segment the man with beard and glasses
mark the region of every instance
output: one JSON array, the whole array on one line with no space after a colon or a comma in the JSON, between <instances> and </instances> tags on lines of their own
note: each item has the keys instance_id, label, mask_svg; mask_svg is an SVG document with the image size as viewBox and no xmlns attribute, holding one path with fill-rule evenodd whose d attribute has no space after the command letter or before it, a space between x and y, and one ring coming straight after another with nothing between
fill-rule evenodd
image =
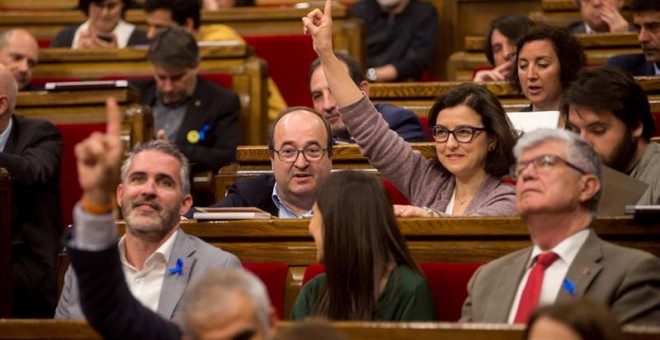
<instances>
[{"instance_id":1,"label":"man with beard and glasses","mask_svg":"<svg viewBox=\"0 0 660 340\"><path fill-rule=\"evenodd\" d=\"M121 182L116 189L116 199L125 219L126 233L119 241L118 247L124 274L130 290L142 304L165 318L172 319L177 315L181 298L190 280L210 270L228 267L240 267L240 261L233 255L185 233L179 227L180 215L189 210L192 204L190 193L189 164L184 155L173 145L163 141L155 140L135 147L123 163L121 169ZM70 267L66 272L64 287L56 311L56 319L83 319L76 276ZM116 243L116 228L95 228L95 223L77 225L75 229L76 237L85 235L94 242L87 245L92 250L106 249ZM77 208L97 213L100 207L93 205L87 210L84 196ZM107 202L106 211L112 211L112 202Z\"/></svg>"},{"instance_id":2,"label":"man with beard and glasses","mask_svg":"<svg viewBox=\"0 0 660 340\"><path fill-rule=\"evenodd\" d=\"M614 67L604 65L604 67L582 70L566 92L561 110L567 122L566 127L579 134L592 146L605 165L648 184L649 188L640 200L639 204L660 204L660 144L649 141L656 131L655 123L651 113L647 95L631 76Z\"/></svg>"}]
</instances>

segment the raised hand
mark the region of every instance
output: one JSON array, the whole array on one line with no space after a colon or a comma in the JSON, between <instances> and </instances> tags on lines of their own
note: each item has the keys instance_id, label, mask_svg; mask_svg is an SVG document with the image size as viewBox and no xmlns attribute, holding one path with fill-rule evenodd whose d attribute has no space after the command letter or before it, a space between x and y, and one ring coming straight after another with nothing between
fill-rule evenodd
<instances>
[{"instance_id":1,"label":"raised hand","mask_svg":"<svg viewBox=\"0 0 660 340\"><path fill-rule=\"evenodd\" d=\"M617 32L621 33L629 31L629 24L613 4L608 1L603 1L603 6L601 9L601 16L602 20L606 22L609 27L609 31L613 33Z\"/></svg>"},{"instance_id":2,"label":"raised hand","mask_svg":"<svg viewBox=\"0 0 660 340\"><path fill-rule=\"evenodd\" d=\"M515 59L509 60L490 70L484 70L478 71L473 80L473 81L477 82L482 81L503 81L507 80L515 63Z\"/></svg>"},{"instance_id":3,"label":"raised hand","mask_svg":"<svg viewBox=\"0 0 660 340\"><path fill-rule=\"evenodd\" d=\"M313 39L313 48L320 57L324 53L333 53L332 44L332 0L326 0L323 13L320 9L315 9L302 18L304 28L303 30L305 34L310 34Z\"/></svg>"},{"instance_id":4,"label":"raised hand","mask_svg":"<svg viewBox=\"0 0 660 340\"><path fill-rule=\"evenodd\" d=\"M107 120L106 133L94 132L86 139L75 146L79 183L83 191L83 201L100 206L112 204L113 196L118 182L119 166L122 153L121 132L121 113L115 99L109 97L106 101Z\"/></svg>"}]
</instances>

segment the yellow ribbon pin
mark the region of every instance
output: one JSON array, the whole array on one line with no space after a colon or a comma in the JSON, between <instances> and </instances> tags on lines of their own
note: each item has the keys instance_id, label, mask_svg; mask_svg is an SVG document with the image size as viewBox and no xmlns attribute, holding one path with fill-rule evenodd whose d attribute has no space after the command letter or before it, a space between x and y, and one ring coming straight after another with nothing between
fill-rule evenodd
<instances>
[{"instance_id":1,"label":"yellow ribbon pin","mask_svg":"<svg viewBox=\"0 0 660 340\"><path fill-rule=\"evenodd\" d=\"M199 132L195 130L190 130L187 134L187 141L192 144L197 144L200 139Z\"/></svg>"}]
</instances>

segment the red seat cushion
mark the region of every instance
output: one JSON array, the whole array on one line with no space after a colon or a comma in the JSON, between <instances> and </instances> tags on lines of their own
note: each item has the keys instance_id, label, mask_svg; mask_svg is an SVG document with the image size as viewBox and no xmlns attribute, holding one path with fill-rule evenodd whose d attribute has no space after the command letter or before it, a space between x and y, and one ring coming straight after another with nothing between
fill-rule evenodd
<instances>
[{"instance_id":1,"label":"red seat cushion","mask_svg":"<svg viewBox=\"0 0 660 340\"><path fill-rule=\"evenodd\" d=\"M433 141L434 139L431 132L429 127L428 126L428 117L419 117L421 125L426 133L429 140L429 141Z\"/></svg>"},{"instance_id":2,"label":"red seat cushion","mask_svg":"<svg viewBox=\"0 0 660 340\"><path fill-rule=\"evenodd\" d=\"M282 95L288 106L305 106L312 107L311 95L307 83L309 68L310 64L315 60L317 56L313 49L311 36L300 34L297 35L242 36L246 42L254 47L256 56L267 61L268 65L268 73L277 85Z\"/></svg>"},{"instance_id":3,"label":"red seat cushion","mask_svg":"<svg viewBox=\"0 0 660 340\"><path fill-rule=\"evenodd\" d=\"M92 124L57 124L56 126L62 135L63 145L61 159L61 176L60 180L61 192L61 208L64 226L72 225L72 211L73 207L81 197L82 191L79 185L76 161L74 150L75 145L89 136L93 132L98 131L105 132L106 123L94 123Z\"/></svg>"},{"instance_id":4,"label":"red seat cushion","mask_svg":"<svg viewBox=\"0 0 660 340\"><path fill-rule=\"evenodd\" d=\"M409 205L410 205L410 202L407 197L400 192L397 187L395 187L389 180L382 178L382 182L385 187L388 194L391 200L392 204Z\"/></svg>"},{"instance_id":5,"label":"red seat cushion","mask_svg":"<svg viewBox=\"0 0 660 340\"><path fill-rule=\"evenodd\" d=\"M42 86L49 82L64 82L81 81L81 79L79 78L75 78L55 77L52 77L48 78L33 78L31 81L32 84Z\"/></svg>"},{"instance_id":6,"label":"red seat cushion","mask_svg":"<svg viewBox=\"0 0 660 340\"><path fill-rule=\"evenodd\" d=\"M316 276L320 274L325 272L325 266L322 264L311 264L307 266L303 275L302 281L302 285L306 285L305 284Z\"/></svg>"},{"instance_id":7,"label":"red seat cushion","mask_svg":"<svg viewBox=\"0 0 660 340\"><path fill-rule=\"evenodd\" d=\"M284 307L284 296L286 288L286 283L288 271L288 265L283 262L243 262L243 267L258 276L266 287L272 305L276 310L278 317L282 319Z\"/></svg>"},{"instance_id":8,"label":"red seat cushion","mask_svg":"<svg viewBox=\"0 0 660 340\"><path fill-rule=\"evenodd\" d=\"M463 304L467 296L467 283L480 264L472 263L453 263L436 262L432 263L420 263L419 265L426 278L432 293L437 310L439 320L452 322L459 321Z\"/></svg>"}]
</instances>

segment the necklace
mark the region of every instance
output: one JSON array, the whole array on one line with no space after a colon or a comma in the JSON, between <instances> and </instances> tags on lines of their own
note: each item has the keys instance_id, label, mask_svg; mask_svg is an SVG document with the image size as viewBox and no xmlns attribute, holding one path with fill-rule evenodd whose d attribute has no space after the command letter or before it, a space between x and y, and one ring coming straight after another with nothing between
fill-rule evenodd
<instances>
[{"instance_id":1,"label":"necklace","mask_svg":"<svg viewBox=\"0 0 660 340\"><path fill-rule=\"evenodd\" d=\"M469 199L463 200L462 200L458 197L458 193L456 192L455 196L455 200L459 203L458 204L462 206L463 205L469 201Z\"/></svg>"}]
</instances>

